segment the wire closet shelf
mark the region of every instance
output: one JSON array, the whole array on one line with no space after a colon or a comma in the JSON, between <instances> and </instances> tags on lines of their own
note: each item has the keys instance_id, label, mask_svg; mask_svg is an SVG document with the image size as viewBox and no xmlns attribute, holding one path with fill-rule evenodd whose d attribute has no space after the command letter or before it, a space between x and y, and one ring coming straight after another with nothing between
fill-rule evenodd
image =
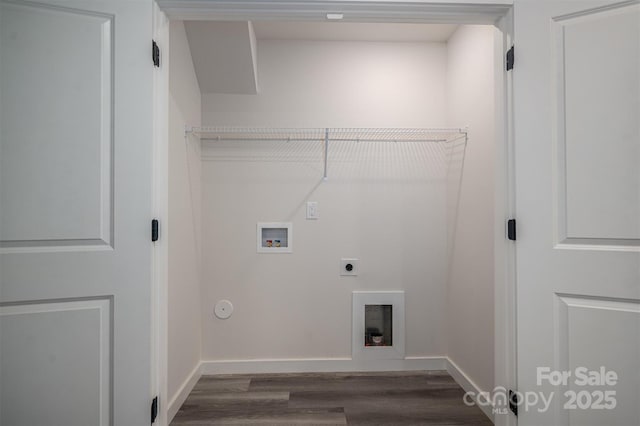
<instances>
[{"instance_id":1,"label":"wire closet shelf","mask_svg":"<svg viewBox=\"0 0 640 426\"><path fill-rule=\"evenodd\" d=\"M188 134L194 134L204 141L315 141L322 142L326 141L363 142L449 142L467 137L467 128L261 128L231 127L186 127L184 131Z\"/></svg>"},{"instance_id":2,"label":"wire closet shelf","mask_svg":"<svg viewBox=\"0 0 640 426\"><path fill-rule=\"evenodd\" d=\"M467 128L461 128L275 128L243 127L227 127L207 126L199 127L185 126L185 137L190 134L197 136L201 141L210 142L276 141L317 142L324 144L324 178L327 179L327 169L329 144L333 142L371 142L394 143L445 143L461 141L466 145L467 139Z\"/></svg>"}]
</instances>

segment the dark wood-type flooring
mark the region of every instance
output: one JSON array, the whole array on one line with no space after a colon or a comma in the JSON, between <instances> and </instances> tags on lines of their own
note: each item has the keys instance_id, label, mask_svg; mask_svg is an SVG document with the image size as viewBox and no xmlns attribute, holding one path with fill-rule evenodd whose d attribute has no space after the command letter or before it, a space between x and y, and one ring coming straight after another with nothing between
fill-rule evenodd
<instances>
[{"instance_id":1,"label":"dark wood-type flooring","mask_svg":"<svg viewBox=\"0 0 640 426\"><path fill-rule=\"evenodd\" d=\"M466 406L463 402L464 390L444 371L421 372L353 373L320 373L204 376L200 379L172 422L170 426L253 425L421 425L452 425L484 426L493 424L479 408Z\"/></svg>"}]
</instances>

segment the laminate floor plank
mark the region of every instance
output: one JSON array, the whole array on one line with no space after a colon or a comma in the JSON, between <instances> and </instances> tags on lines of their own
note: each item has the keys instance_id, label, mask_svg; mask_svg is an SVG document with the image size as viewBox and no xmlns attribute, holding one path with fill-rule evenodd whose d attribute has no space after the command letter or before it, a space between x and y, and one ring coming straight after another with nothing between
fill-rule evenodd
<instances>
[{"instance_id":1,"label":"laminate floor plank","mask_svg":"<svg viewBox=\"0 0 640 426\"><path fill-rule=\"evenodd\" d=\"M193 391L218 392L228 393L231 392L248 392L251 379L250 377L210 376L204 376L195 384Z\"/></svg>"},{"instance_id":2,"label":"laminate floor plank","mask_svg":"<svg viewBox=\"0 0 640 426\"><path fill-rule=\"evenodd\" d=\"M445 370L422 372L330 373L280 374L248 375L203 376L197 384L173 420L170 426L257 425L320 425L455 426L488 426L493 424L478 407L463 404L464 391Z\"/></svg>"},{"instance_id":3,"label":"laminate floor plank","mask_svg":"<svg viewBox=\"0 0 640 426\"><path fill-rule=\"evenodd\" d=\"M343 405L349 425L474 425L492 425L491 421L476 407L468 407L461 402L464 392L461 388L443 387L439 385L428 385L430 388L419 390L364 390L358 393L329 391L291 392L289 407L322 407Z\"/></svg>"},{"instance_id":4,"label":"laminate floor plank","mask_svg":"<svg viewBox=\"0 0 640 426\"><path fill-rule=\"evenodd\" d=\"M214 403L247 402L249 403L257 401L288 401L289 399L290 393L281 391L275 392L270 391L262 392L235 392L225 393L219 392L211 393L200 391L196 392L192 392L189 396L187 401L193 402Z\"/></svg>"},{"instance_id":5,"label":"laminate floor plank","mask_svg":"<svg viewBox=\"0 0 640 426\"><path fill-rule=\"evenodd\" d=\"M176 416L176 418L187 419L192 419L213 418L248 414L270 415L280 413L289 409L288 399L261 399L255 398L237 399L238 398L219 399L193 398L189 396Z\"/></svg>"},{"instance_id":6,"label":"laminate floor plank","mask_svg":"<svg viewBox=\"0 0 640 426\"><path fill-rule=\"evenodd\" d=\"M284 407L278 410L272 410L256 408L242 412L232 413L226 410L200 411L197 416L186 416L178 413L170 426L202 426L225 425L312 425L347 425L346 417L342 408L324 409L292 409Z\"/></svg>"},{"instance_id":7,"label":"laminate floor plank","mask_svg":"<svg viewBox=\"0 0 640 426\"><path fill-rule=\"evenodd\" d=\"M365 389L387 388L394 389L423 389L429 382L429 378L424 375L395 375L391 374L367 376L363 375L341 374L330 373L325 375L304 375L300 376L288 375L280 377L257 377L251 380L250 391L282 391L287 390L292 392L304 390L333 391L352 391L356 392ZM450 385L459 387L452 379ZM443 380L439 376L437 380Z\"/></svg>"},{"instance_id":8,"label":"laminate floor plank","mask_svg":"<svg viewBox=\"0 0 640 426\"><path fill-rule=\"evenodd\" d=\"M417 409L427 409L433 406L450 406L455 407L462 404L462 400L464 393L460 388L445 387L434 385L427 389L414 390L380 389L364 389L359 392L341 391L300 391L290 392L289 407L328 407L341 406L350 407L364 405L371 407L378 407L378 411L390 408L390 404L394 410Z\"/></svg>"}]
</instances>

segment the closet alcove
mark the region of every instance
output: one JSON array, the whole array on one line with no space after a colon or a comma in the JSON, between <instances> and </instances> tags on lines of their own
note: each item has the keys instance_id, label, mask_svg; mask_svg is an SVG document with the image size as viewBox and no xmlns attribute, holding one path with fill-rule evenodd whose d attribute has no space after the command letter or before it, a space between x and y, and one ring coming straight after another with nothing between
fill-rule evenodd
<instances>
[{"instance_id":1,"label":"closet alcove","mask_svg":"<svg viewBox=\"0 0 640 426\"><path fill-rule=\"evenodd\" d=\"M337 371L442 370L453 368L480 389L493 389L494 235L495 39L498 31L491 26L469 25L172 21L170 26L169 193L168 245L169 249L169 413L174 415L200 374ZM402 317L403 331L393 331L393 342L402 342L403 348L384 357L369 356L375 345L354 352L353 341L364 346L374 331L352 332L355 293L403 294L392 310ZM282 251L284 240L277 236L260 239L260 224L280 224L273 229L285 229L291 249ZM234 313L224 320L214 315L215 303L229 300ZM341 274L342 259L357 259L357 274ZM309 217L308 203L312 203L316 217Z\"/></svg>"}]
</instances>

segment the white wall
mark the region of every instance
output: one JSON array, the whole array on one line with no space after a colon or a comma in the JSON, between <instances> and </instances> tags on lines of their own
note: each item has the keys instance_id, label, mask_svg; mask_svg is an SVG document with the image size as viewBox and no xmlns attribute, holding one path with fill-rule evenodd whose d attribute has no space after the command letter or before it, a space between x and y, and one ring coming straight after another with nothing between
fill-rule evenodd
<instances>
[{"instance_id":1,"label":"white wall","mask_svg":"<svg viewBox=\"0 0 640 426\"><path fill-rule=\"evenodd\" d=\"M201 353L200 271L201 247L201 173L200 150L198 140L191 137L185 145L184 134L184 124L199 125L201 120L201 96L194 70L183 24L181 21L170 21L170 54L169 84L170 94L169 117L169 200L168 223L164 224L161 230L168 243L168 348L168 393L170 401L176 398L182 386L200 361Z\"/></svg>"},{"instance_id":2,"label":"white wall","mask_svg":"<svg viewBox=\"0 0 640 426\"><path fill-rule=\"evenodd\" d=\"M494 28L483 26L461 26L448 42L447 114L450 124L469 124L469 138L467 146L459 195L458 215L452 226L455 231L451 253L448 278L447 329L449 358L461 368L480 389L490 391L494 385L494 303L494 256L494 157L495 153L494 86Z\"/></svg>"},{"instance_id":3,"label":"white wall","mask_svg":"<svg viewBox=\"0 0 640 426\"><path fill-rule=\"evenodd\" d=\"M338 358L351 356L351 291L367 289L406 290L406 356L446 356L446 196L445 173L439 149L425 145L355 144L339 146L330 156L329 181L322 182L321 147L289 143L274 143L269 146L246 144L224 149L203 149L203 360ZM434 44L261 41L258 47L259 95L203 95L203 122L212 125L235 125L281 127L360 127L443 126L446 122L446 44ZM256 254L255 226L258 221L293 221L294 249L292 254ZM357 277L339 277L339 257L360 257L361 274ZM236 308L229 320L216 320L211 313L215 302L227 297ZM307 200L319 202L320 220L307 222L304 217L304 205Z\"/></svg>"},{"instance_id":4,"label":"white wall","mask_svg":"<svg viewBox=\"0 0 640 426\"><path fill-rule=\"evenodd\" d=\"M445 110L442 106L445 99L446 57L446 46L442 44L354 42L273 41L259 40L258 45L258 95L231 95L211 94L203 96L203 117L207 124L279 127L443 127L446 121Z\"/></svg>"}]
</instances>

